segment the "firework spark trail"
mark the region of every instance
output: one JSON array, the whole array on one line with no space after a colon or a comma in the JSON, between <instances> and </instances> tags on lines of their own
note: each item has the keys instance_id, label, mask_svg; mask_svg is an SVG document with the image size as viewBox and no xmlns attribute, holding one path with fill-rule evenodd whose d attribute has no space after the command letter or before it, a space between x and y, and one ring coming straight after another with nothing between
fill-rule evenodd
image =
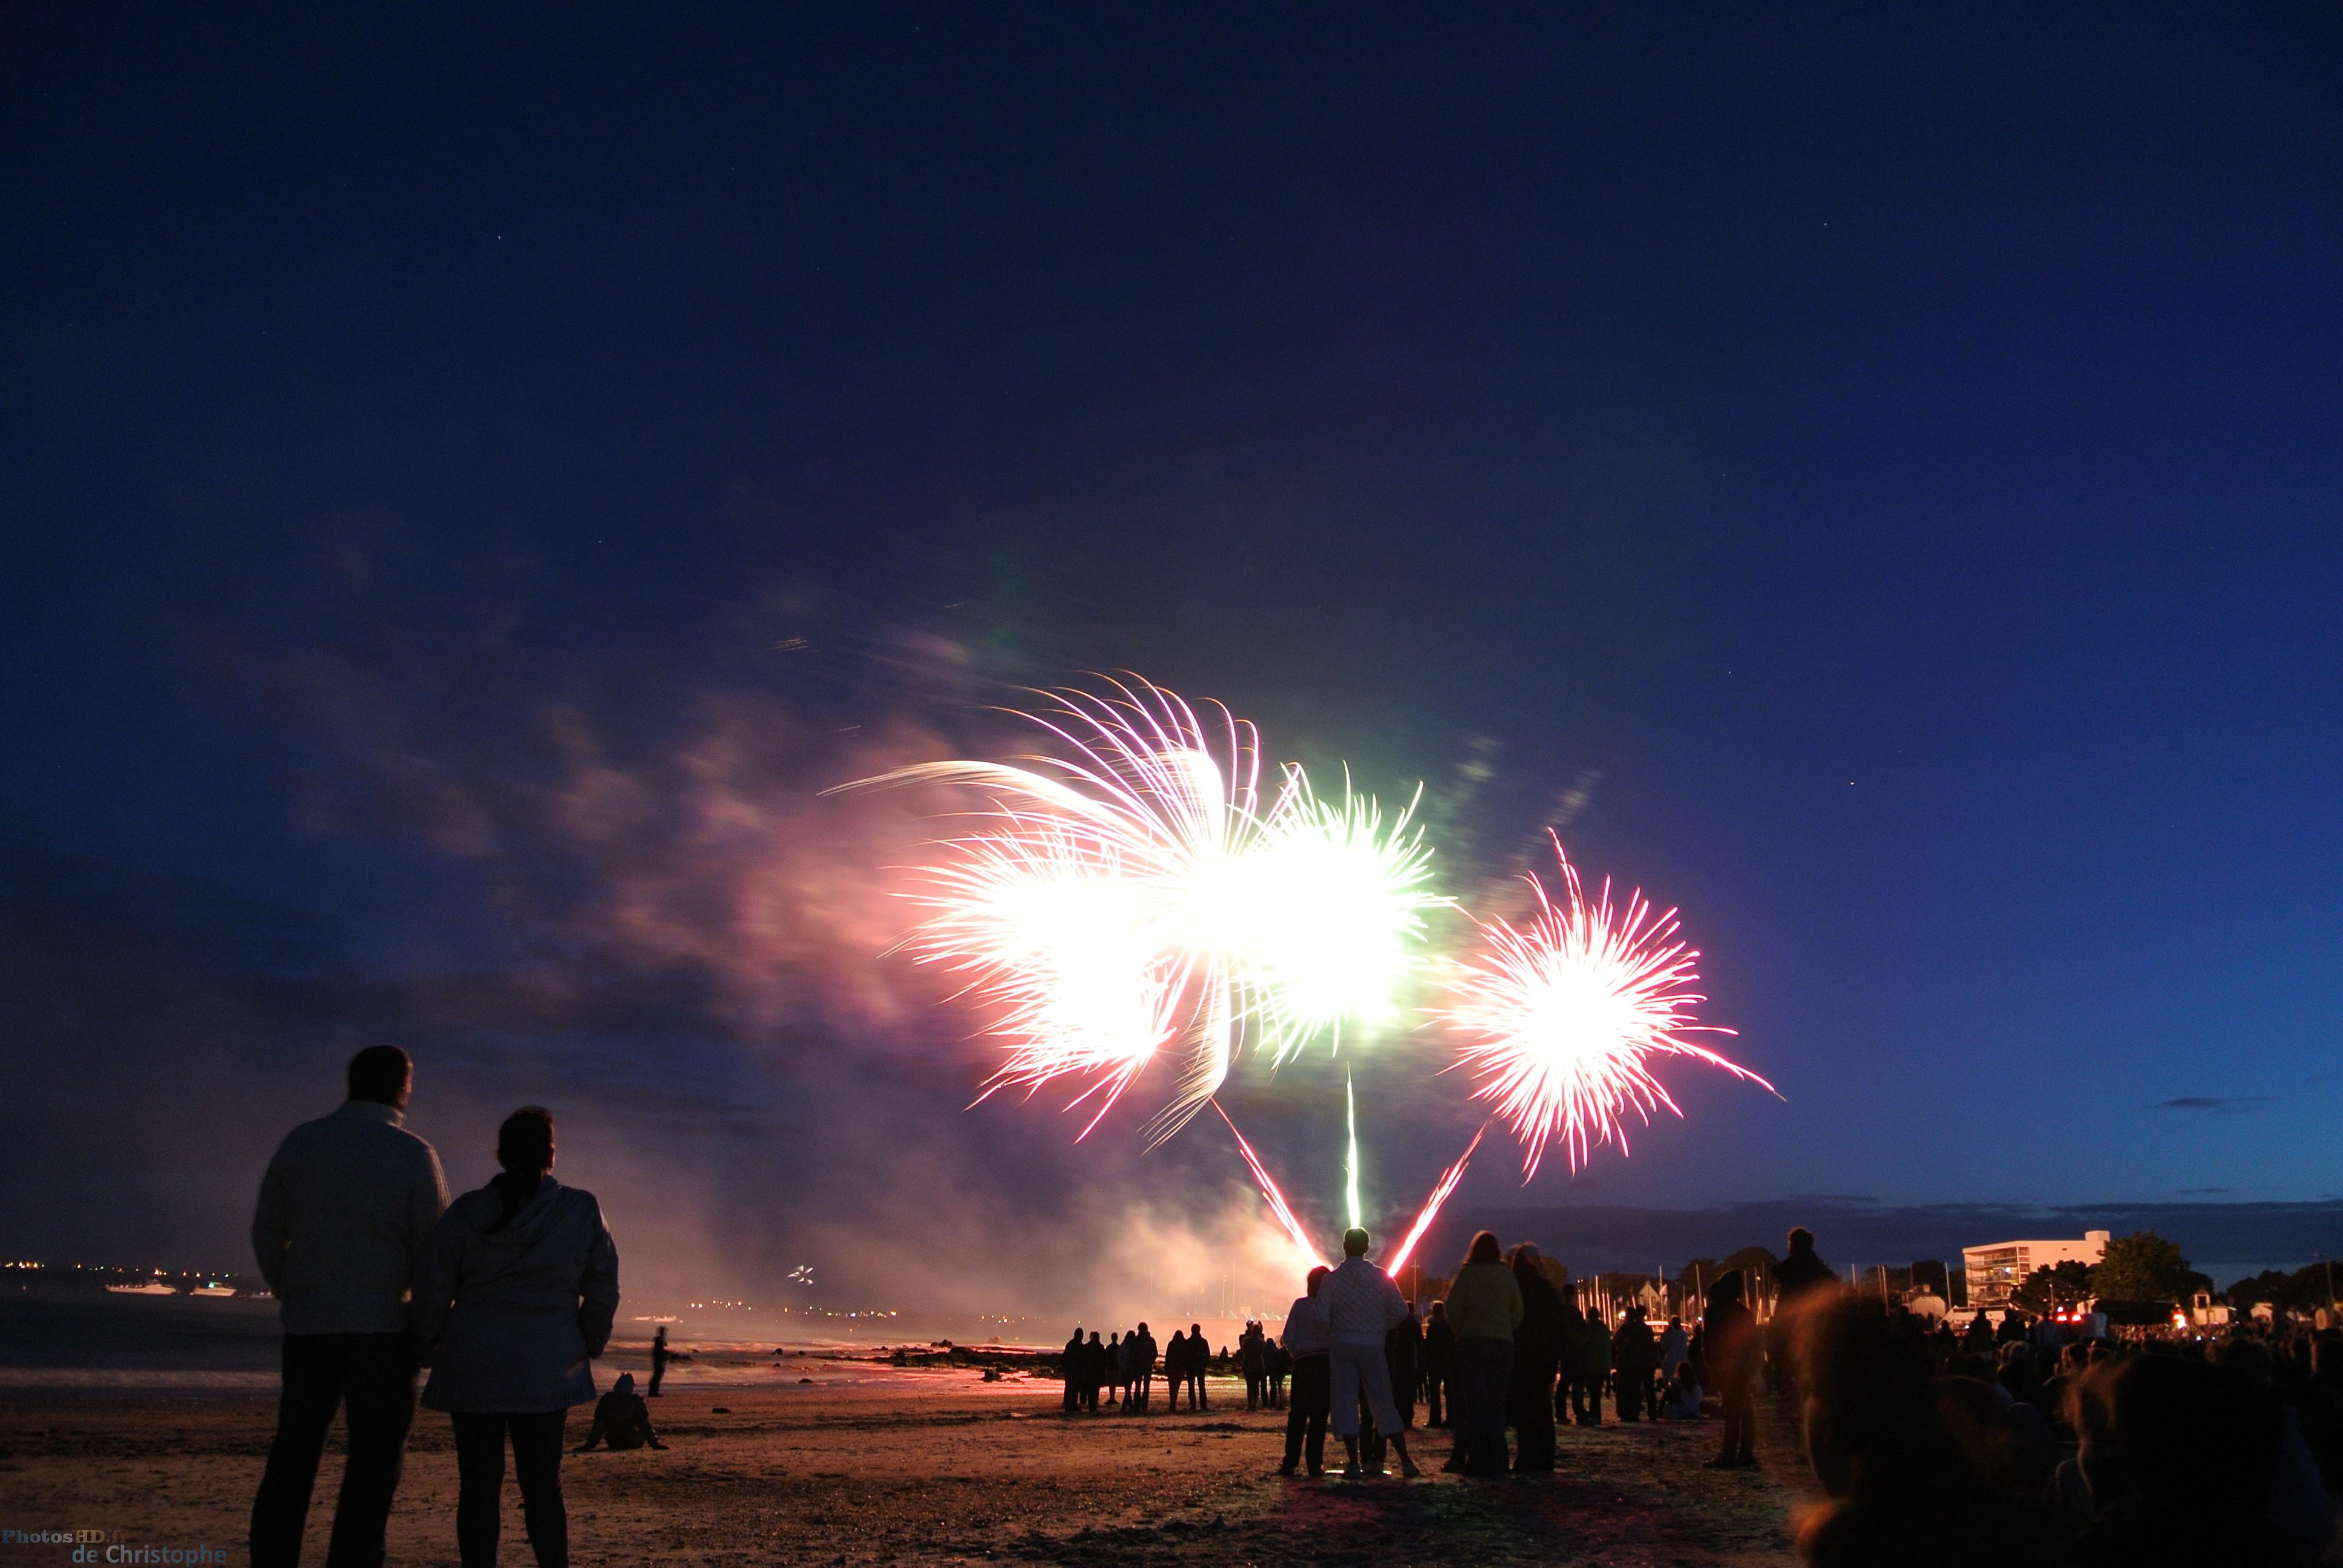
<instances>
[{"instance_id":1,"label":"firework spark trail","mask_svg":"<svg viewBox=\"0 0 2343 1568\"><path fill-rule=\"evenodd\" d=\"M1214 1099L1211 1105L1227 1125L1272 1213L1287 1234L1305 1269L1318 1266L1322 1260L1261 1161L1223 1108Z\"/></svg>"},{"instance_id":2,"label":"firework spark trail","mask_svg":"<svg viewBox=\"0 0 2343 1568\"><path fill-rule=\"evenodd\" d=\"M1462 1155L1443 1175L1431 1192L1413 1226L1395 1252L1384 1266L1385 1271L1395 1278L1406 1265L1413 1251L1427 1231L1443 1206L1460 1182L1469 1162L1485 1133L1487 1125L1485 1121L1475 1134Z\"/></svg>"},{"instance_id":3,"label":"firework spark trail","mask_svg":"<svg viewBox=\"0 0 2343 1568\"><path fill-rule=\"evenodd\" d=\"M1407 809L1387 829L1372 799L1320 800L1299 767L1287 767L1273 801L1262 807L1258 733L1222 707L1211 733L1182 699L1145 682L1108 681L1108 696L1071 689L1047 694L1061 705L1051 714L1022 714L1065 745L1071 756L918 764L838 789L931 783L971 787L992 797L974 832L945 843L917 899L932 912L903 942L917 961L967 977L966 993L989 1008L1007 1050L985 1092L1011 1087L1031 1092L1062 1076L1087 1081L1072 1105L1097 1101L1084 1136L1166 1047L1182 1041L1183 1081L1149 1128L1151 1143L1171 1135L1222 1087L1239 1048L1249 1042L1282 1062L1318 1034L1393 1017L1393 986L1417 963L1425 911L1447 901L1428 890L1430 849Z\"/></svg>"},{"instance_id":4,"label":"firework spark trail","mask_svg":"<svg viewBox=\"0 0 2343 1568\"><path fill-rule=\"evenodd\" d=\"M1646 1125L1656 1110L1683 1114L1647 1065L1654 1057L1689 1056L1775 1091L1766 1079L1684 1037L1691 1033L1734 1034L1732 1030L1695 1022L1697 951L1678 940L1675 910L1654 916L1639 890L1614 909L1608 880L1591 904L1556 836L1551 834L1564 878L1567 901L1557 907L1535 875L1526 878L1538 896L1538 914L1524 927L1477 920L1486 945L1451 983L1455 1003L1436 1014L1465 1040L1453 1066L1469 1068L1479 1081L1473 1097L1489 1101L1523 1142L1526 1181L1551 1144L1559 1141L1574 1171L1584 1165L1594 1144L1615 1141L1627 1151L1624 1115L1636 1114Z\"/></svg>"},{"instance_id":5,"label":"firework spark trail","mask_svg":"<svg viewBox=\"0 0 2343 1568\"><path fill-rule=\"evenodd\" d=\"M1345 1101L1347 1134L1346 1171L1346 1192L1349 1227L1359 1228L1363 1223L1359 1181L1360 1160L1355 1108L1355 1094L1351 1075L1345 1071Z\"/></svg>"}]
</instances>

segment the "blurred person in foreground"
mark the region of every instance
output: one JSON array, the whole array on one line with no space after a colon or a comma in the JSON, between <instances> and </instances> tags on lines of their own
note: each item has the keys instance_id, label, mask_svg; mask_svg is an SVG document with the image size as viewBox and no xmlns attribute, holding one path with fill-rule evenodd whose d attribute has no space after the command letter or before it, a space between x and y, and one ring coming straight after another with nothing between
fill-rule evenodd
<instances>
[{"instance_id":1,"label":"blurred person in foreground","mask_svg":"<svg viewBox=\"0 0 2343 1568\"><path fill-rule=\"evenodd\" d=\"M2317 1561L2334 1528L2330 1512L2317 1534L2302 1520L2272 1518L2287 1431L2276 1394L2238 1371L2174 1354L2142 1353L2093 1362L2072 1392L2079 1442L2077 1459L2094 1513L2071 1547L2077 1568L2193 1563L2307 1564Z\"/></svg>"},{"instance_id":2,"label":"blurred person in foreground","mask_svg":"<svg viewBox=\"0 0 2343 1568\"><path fill-rule=\"evenodd\" d=\"M1446 1314L1444 1302L1433 1302L1423 1327L1421 1376L1427 1409L1426 1426L1433 1429L1447 1429L1451 1420L1443 1403L1454 1371L1454 1333Z\"/></svg>"},{"instance_id":3,"label":"blurred person in foreground","mask_svg":"<svg viewBox=\"0 0 2343 1568\"><path fill-rule=\"evenodd\" d=\"M1496 1236L1485 1231L1476 1234L1446 1297L1447 1314L1456 1338L1456 1367L1450 1404L1455 1447L1444 1469L1476 1477L1500 1476L1507 1473L1506 1408L1514 1353L1514 1333L1523 1321L1525 1309L1521 1289L1513 1271L1503 1261Z\"/></svg>"},{"instance_id":4,"label":"blurred person in foreground","mask_svg":"<svg viewBox=\"0 0 2343 1568\"><path fill-rule=\"evenodd\" d=\"M412 1087L412 1064L403 1050L379 1044L359 1051L347 1068L347 1100L331 1115L304 1123L287 1135L266 1168L256 1208L251 1235L259 1271L280 1304L282 1382L277 1426L250 1519L249 1553L256 1568L290 1568L297 1563L325 1440L337 1406L346 1408L347 1450L327 1558L328 1568L378 1568L386 1557L385 1534L415 1405L415 1356L410 1299L447 1196L433 1147L402 1127Z\"/></svg>"},{"instance_id":5,"label":"blurred person in foreground","mask_svg":"<svg viewBox=\"0 0 2343 1568\"><path fill-rule=\"evenodd\" d=\"M435 1231L424 1289L417 1294L417 1337L432 1369L422 1397L425 1407L449 1412L456 1442L459 1486L456 1526L462 1568L491 1568L497 1559L507 1443L509 1438L528 1538L539 1568L567 1568L568 1521L559 1476L568 1408L596 1399L590 1364L608 1345L619 1299L616 1248L594 1195L555 1181L556 1132L550 1112L534 1105L515 1111L500 1127L496 1152L500 1172L485 1187L457 1199Z\"/></svg>"},{"instance_id":6,"label":"blurred person in foreground","mask_svg":"<svg viewBox=\"0 0 2343 1568\"><path fill-rule=\"evenodd\" d=\"M1556 1466L1555 1390L1563 1348L1564 1317L1561 1297L1540 1266L1538 1248L1524 1241L1513 1250L1510 1266L1523 1300L1523 1314L1513 1334L1513 1359L1508 1383L1508 1417L1517 1434L1513 1470L1527 1473L1552 1473Z\"/></svg>"},{"instance_id":7,"label":"blurred person in foreground","mask_svg":"<svg viewBox=\"0 0 2343 1568\"><path fill-rule=\"evenodd\" d=\"M1800 1362L1807 1384L1803 1413L1809 1459L1827 1499L1801 1522L1796 1543L1801 1560L1818 1568L1965 1568L1986 1562L2015 1568L2046 1568L2054 1561L2048 1521L2036 1510L2013 1504L1982 1483L1943 1415L1926 1346L1889 1322L1879 1303L1847 1296L1820 1305L1801 1322Z\"/></svg>"},{"instance_id":8,"label":"blurred person in foreground","mask_svg":"<svg viewBox=\"0 0 2343 1568\"><path fill-rule=\"evenodd\" d=\"M1320 1292L1325 1307L1330 1349L1330 1392L1332 1430L1343 1441L1348 1456L1343 1475L1353 1480L1364 1474L1360 1457L1361 1406L1363 1400L1379 1432L1384 1435L1400 1459L1403 1477L1413 1478L1421 1473L1408 1452L1404 1427L1393 1400L1385 1347L1390 1332L1406 1318L1408 1310L1395 1281L1364 1257L1371 1241L1367 1231L1353 1227L1342 1234L1344 1261L1329 1275Z\"/></svg>"},{"instance_id":9,"label":"blurred person in foreground","mask_svg":"<svg viewBox=\"0 0 2343 1568\"><path fill-rule=\"evenodd\" d=\"M1719 1453L1706 1462L1709 1468L1746 1468L1754 1466L1755 1401L1761 1372L1762 1347L1754 1316L1743 1302L1743 1274L1733 1269L1719 1277L1709 1288L1704 1322L1704 1362L1720 1400L1725 1423Z\"/></svg>"},{"instance_id":10,"label":"blurred person in foreground","mask_svg":"<svg viewBox=\"0 0 2343 1568\"><path fill-rule=\"evenodd\" d=\"M1322 1297L1322 1284L1332 1271L1320 1264L1307 1271L1304 1294L1292 1303L1280 1333L1281 1346L1292 1358L1292 1383L1280 1475L1292 1476L1306 1453L1307 1473L1313 1478L1322 1474L1324 1444L1331 1409L1329 1393L1330 1357L1326 1313Z\"/></svg>"}]
</instances>

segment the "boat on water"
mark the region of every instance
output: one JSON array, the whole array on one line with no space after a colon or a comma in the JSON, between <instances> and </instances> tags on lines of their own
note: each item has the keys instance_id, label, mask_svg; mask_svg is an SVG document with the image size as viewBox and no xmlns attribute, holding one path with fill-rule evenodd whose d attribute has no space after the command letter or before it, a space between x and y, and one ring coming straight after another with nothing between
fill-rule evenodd
<instances>
[{"instance_id":1,"label":"boat on water","mask_svg":"<svg viewBox=\"0 0 2343 1568\"><path fill-rule=\"evenodd\" d=\"M191 1296L205 1298L232 1298L237 1294L236 1288L214 1282L208 1282L191 1289L188 1292Z\"/></svg>"},{"instance_id":2,"label":"boat on water","mask_svg":"<svg viewBox=\"0 0 2343 1568\"><path fill-rule=\"evenodd\" d=\"M110 1293L152 1296L173 1296L180 1293L171 1286L159 1281L147 1281L136 1284L111 1284L105 1287Z\"/></svg>"}]
</instances>

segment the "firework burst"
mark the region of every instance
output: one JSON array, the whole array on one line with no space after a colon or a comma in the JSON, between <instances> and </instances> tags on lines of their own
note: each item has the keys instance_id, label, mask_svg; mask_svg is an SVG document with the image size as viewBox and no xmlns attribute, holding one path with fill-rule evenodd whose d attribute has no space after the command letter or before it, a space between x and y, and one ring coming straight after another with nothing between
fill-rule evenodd
<instances>
[{"instance_id":1,"label":"firework burst","mask_svg":"<svg viewBox=\"0 0 2343 1568\"><path fill-rule=\"evenodd\" d=\"M1522 928L1500 920L1479 921L1483 945L1450 981L1453 1000L1435 1014L1462 1040L1456 1063L1475 1078L1474 1097L1489 1101L1523 1145L1524 1180L1534 1176L1546 1150L1559 1142L1573 1171L1584 1165L1594 1145L1615 1141L1625 1153L1629 1115L1647 1125L1656 1111L1683 1114L1651 1069L1657 1058L1691 1057L1773 1091L1766 1080L1686 1037L1697 1034L1732 1036L1734 1030L1696 1021L1698 952L1679 939L1675 910L1655 914L1638 890L1615 907L1608 880L1591 902L1556 836L1553 835L1566 897L1557 905L1535 875L1526 878L1537 894L1538 912Z\"/></svg>"},{"instance_id":2,"label":"firework burst","mask_svg":"<svg viewBox=\"0 0 2343 1568\"><path fill-rule=\"evenodd\" d=\"M1341 803L1319 799L1298 766L1283 768L1273 799L1263 804L1258 732L1215 704L1208 725L1177 695L1137 679L1045 694L1056 707L1023 715L1061 742L1061 753L1001 762L958 760L920 764L840 788L939 784L970 787L990 799L966 834L941 842L915 897L930 913L904 941L915 960L966 977L967 993L989 1009L1006 1053L987 1088L1033 1091L1063 1077L1084 1084L1072 1104L1093 1104L1085 1135L1157 1057L1172 1048L1182 1060L1180 1084L1149 1131L1160 1141L1210 1101L1247 1044L1282 1062L1313 1037L1393 1018L1397 982L1416 963L1425 911L1446 901L1429 891L1429 849L1405 811L1387 829L1374 803L1345 790Z\"/></svg>"}]
</instances>

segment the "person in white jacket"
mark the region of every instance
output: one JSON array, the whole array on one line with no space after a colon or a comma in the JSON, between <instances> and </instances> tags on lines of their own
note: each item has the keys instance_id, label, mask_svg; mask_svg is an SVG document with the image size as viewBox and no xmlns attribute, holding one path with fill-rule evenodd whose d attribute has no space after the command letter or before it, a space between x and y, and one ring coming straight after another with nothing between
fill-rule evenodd
<instances>
[{"instance_id":1,"label":"person in white jacket","mask_svg":"<svg viewBox=\"0 0 2343 1568\"><path fill-rule=\"evenodd\" d=\"M1320 1292L1330 1340L1330 1396L1332 1429L1344 1442L1348 1457L1343 1476L1355 1479L1363 1473L1360 1462L1361 1402L1363 1396L1377 1426L1400 1458L1403 1475L1413 1478L1421 1473L1407 1451L1404 1429L1393 1392L1384 1347L1388 1332L1407 1317L1408 1308L1396 1284L1384 1271L1366 1260L1369 1232L1353 1227L1343 1235L1344 1261L1328 1276Z\"/></svg>"}]
</instances>

